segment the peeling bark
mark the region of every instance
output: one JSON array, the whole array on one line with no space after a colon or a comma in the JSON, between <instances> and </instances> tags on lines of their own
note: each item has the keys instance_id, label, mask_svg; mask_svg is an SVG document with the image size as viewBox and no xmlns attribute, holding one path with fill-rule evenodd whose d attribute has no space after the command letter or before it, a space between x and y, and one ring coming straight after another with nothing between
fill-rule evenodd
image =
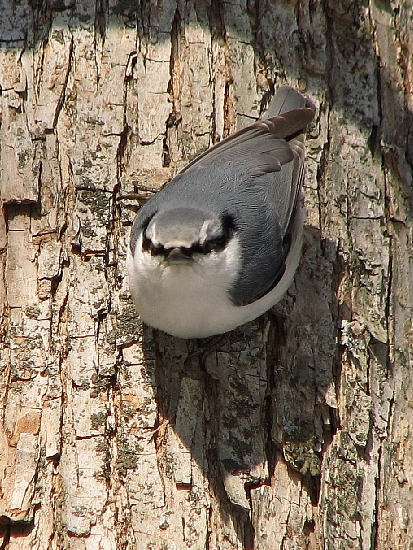
<instances>
[{"instance_id":1,"label":"peeling bark","mask_svg":"<svg viewBox=\"0 0 413 550\"><path fill-rule=\"evenodd\" d=\"M266 0L221 2L217 0L42 2L3 0L0 27L1 170L0 271L0 547L5 550L253 549L381 549L410 547L413 534L412 436L413 262L413 36L412 1L273 2ZM304 195L308 214L301 267L285 299L263 317L224 336L203 341L182 341L141 325L131 302L124 265L130 227L141 202L210 145L260 116L277 86L286 83L296 86L317 102L318 116L307 138L308 166Z\"/></svg>"}]
</instances>

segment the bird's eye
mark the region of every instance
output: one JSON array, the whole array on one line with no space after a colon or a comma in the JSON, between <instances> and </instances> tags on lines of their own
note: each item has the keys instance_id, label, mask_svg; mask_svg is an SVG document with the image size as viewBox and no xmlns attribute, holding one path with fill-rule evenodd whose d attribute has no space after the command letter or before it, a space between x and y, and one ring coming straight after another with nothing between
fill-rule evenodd
<instances>
[{"instance_id":1,"label":"bird's eye","mask_svg":"<svg viewBox=\"0 0 413 550\"><path fill-rule=\"evenodd\" d=\"M224 230L225 233L228 239L229 239L232 235L237 229L234 217L230 214L226 212L225 212L222 218L222 223Z\"/></svg>"},{"instance_id":2,"label":"bird's eye","mask_svg":"<svg viewBox=\"0 0 413 550\"><path fill-rule=\"evenodd\" d=\"M150 250L153 245L152 244L151 240L146 236L146 232L143 233L142 245L142 249L146 252Z\"/></svg>"},{"instance_id":3,"label":"bird's eye","mask_svg":"<svg viewBox=\"0 0 413 550\"><path fill-rule=\"evenodd\" d=\"M164 246L160 244L156 245L144 234L144 236L142 242L142 250L146 252L151 252L149 253L153 256L160 255L164 255L166 251Z\"/></svg>"},{"instance_id":4,"label":"bird's eye","mask_svg":"<svg viewBox=\"0 0 413 550\"><path fill-rule=\"evenodd\" d=\"M203 254L207 254L211 252L212 250L212 243L209 241L205 241L202 246L202 252Z\"/></svg>"},{"instance_id":5,"label":"bird's eye","mask_svg":"<svg viewBox=\"0 0 413 550\"><path fill-rule=\"evenodd\" d=\"M151 242L150 251L150 252L152 256L161 255L165 255L167 252L164 246L162 245L155 245L152 243Z\"/></svg>"}]
</instances>

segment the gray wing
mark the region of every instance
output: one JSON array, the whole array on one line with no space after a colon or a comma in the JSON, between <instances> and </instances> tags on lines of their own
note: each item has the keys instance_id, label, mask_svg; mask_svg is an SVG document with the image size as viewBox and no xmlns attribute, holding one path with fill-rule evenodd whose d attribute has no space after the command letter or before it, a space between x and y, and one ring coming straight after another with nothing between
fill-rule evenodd
<instances>
[{"instance_id":1,"label":"gray wing","mask_svg":"<svg viewBox=\"0 0 413 550\"><path fill-rule=\"evenodd\" d=\"M246 305L257 300L274 288L284 274L286 267L286 261L292 241L292 230L299 205L299 193L303 179L304 148L297 151L294 148L292 160L281 166L281 170L267 173L259 177L252 195L256 203L252 209L250 204L246 207L245 226L241 227L238 234L243 252L241 273L235 282L230 292L233 302L238 305Z\"/></svg>"},{"instance_id":2,"label":"gray wing","mask_svg":"<svg viewBox=\"0 0 413 550\"><path fill-rule=\"evenodd\" d=\"M303 130L314 117L314 109L307 106L306 99L291 88L284 88L281 92L281 97L276 96L269 109L272 113L279 112L285 107L294 109L287 112L256 123L228 138L197 159L186 168L183 175L199 180L204 169L211 175L212 166L216 173L213 178L210 191L214 193L213 184L225 181L237 191L232 195L232 203L226 209L234 215L242 250L242 270L230 292L233 302L238 305L252 303L267 293L278 283L285 271L285 262L291 245L291 232L297 208L304 175L304 162L305 152L302 135Z\"/></svg>"},{"instance_id":3,"label":"gray wing","mask_svg":"<svg viewBox=\"0 0 413 550\"><path fill-rule=\"evenodd\" d=\"M279 170L281 165L292 160L291 150L286 141L302 131L314 117L314 111L310 108L299 108L265 120L261 120L237 132L215 145L199 156L186 166L179 175L204 168L219 159L220 164L235 159L252 169L265 166L269 163L267 171ZM266 153L270 153L275 150L277 155L271 155L271 159L266 157Z\"/></svg>"}]
</instances>

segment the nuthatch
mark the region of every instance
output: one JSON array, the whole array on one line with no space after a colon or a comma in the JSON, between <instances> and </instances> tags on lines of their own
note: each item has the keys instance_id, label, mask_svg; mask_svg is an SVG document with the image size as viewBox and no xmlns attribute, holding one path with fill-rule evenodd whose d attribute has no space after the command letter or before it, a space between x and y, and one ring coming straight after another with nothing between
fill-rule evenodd
<instances>
[{"instance_id":1,"label":"nuthatch","mask_svg":"<svg viewBox=\"0 0 413 550\"><path fill-rule=\"evenodd\" d=\"M201 338L229 331L259 316L278 302L289 288L300 260L302 246L303 216L300 200L300 190L303 182L305 153L303 132L316 114L313 103L291 87L284 86L278 90L264 118L228 137L199 156L178 174L142 207L133 225L127 259L131 293L138 312L143 321L172 335L184 338Z\"/></svg>"}]
</instances>

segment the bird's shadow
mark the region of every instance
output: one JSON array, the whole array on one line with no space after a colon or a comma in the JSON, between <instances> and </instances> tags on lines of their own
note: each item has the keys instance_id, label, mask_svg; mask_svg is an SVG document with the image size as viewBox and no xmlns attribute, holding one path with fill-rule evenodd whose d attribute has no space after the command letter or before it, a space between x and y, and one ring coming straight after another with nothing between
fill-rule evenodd
<instances>
[{"instance_id":1,"label":"bird's shadow","mask_svg":"<svg viewBox=\"0 0 413 550\"><path fill-rule=\"evenodd\" d=\"M144 332L144 350L151 357L155 356L155 380L160 418L168 424L168 436L158 441L158 456L172 458L174 466L170 473L179 489L193 490L194 468L199 468L207 477L210 489L219 503L223 517L230 517L245 548L253 548L254 532L250 511L253 505L254 489L270 483L277 461L284 461L295 480L300 478L314 505L318 502L321 465L324 451L329 444L339 422L335 399L335 382L338 375L338 308L336 294L343 268L339 252L333 242L322 240L319 230L306 226L302 260L293 284L285 298L269 312L254 321L227 334L203 340L182 340L148 328Z\"/></svg>"}]
</instances>

